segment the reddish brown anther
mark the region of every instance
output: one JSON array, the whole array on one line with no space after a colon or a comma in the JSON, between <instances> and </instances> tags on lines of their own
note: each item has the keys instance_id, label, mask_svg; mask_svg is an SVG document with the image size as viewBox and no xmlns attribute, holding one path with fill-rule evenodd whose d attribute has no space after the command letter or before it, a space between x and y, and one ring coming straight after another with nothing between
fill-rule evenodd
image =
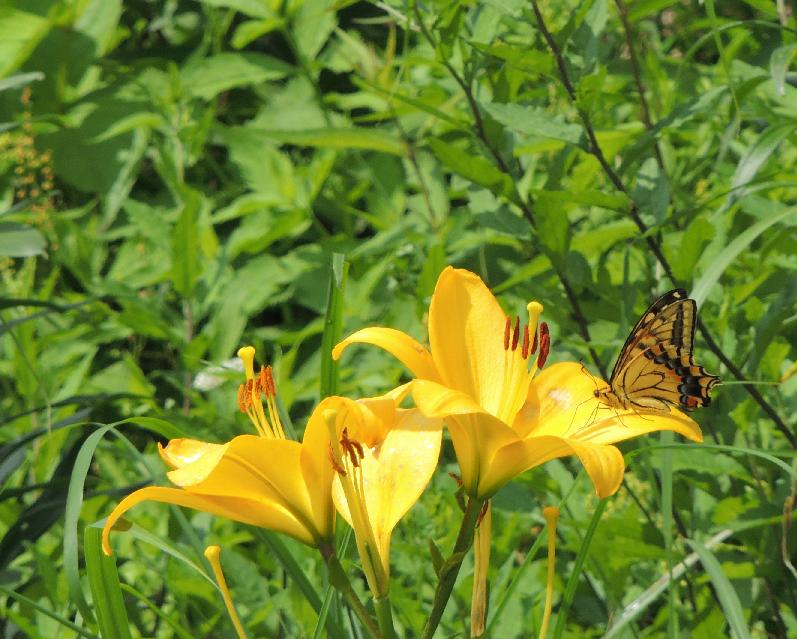
<instances>
[{"instance_id":1,"label":"reddish brown anther","mask_svg":"<svg viewBox=\"0 0 797 639\"><path fill-rule=\"evenodd\" d=\"M540 347L537 364L537 368L542 368L547 360L550 348L550 337L547 323L543 322L540 326Z\"/></svg>"},{"instance_id":2,"label":"reddish brown anther","mask_svg":"<svg viewBox=\"0 0 797 639\"><path fill-rule=\"evenodd\" d=\"M359 467L360 461L364 456L364 450L360 442L349 438L347 428L344 427L341 435L340 444L343 449L348 456L352 464L355 468Z\"/></svg>"},{"instance_id":3,"label":"reddish brown anther","mask_svg":"<svg viewBox=\"0 0 797 639\"><path fill-rule=\"evenodd\" d=\"M237 399L239 408L243 414L247 414L247 404L248 406L247 397L248 397L246 391L245 384L240 384L238 388L238 392Z\"/></svg>"},{"instance_id":4,"label":"reddish brown anther","mask_svg":"<svg viewBox=\"0 0 797 639\"><path fill-rule=\"evenodd\" d=\"M522 351L521 352L523 359L527 359L529 355L529 345L530 339L528 326L524 326L523 335Z\"/></svg>"},{"instance_id":5,"label":"reddish brown anther","mask_svg":"<svg viewBox=\"0 0 797 639\"><path fill-rule=\"evenodd\" d=\"M264 393L266 397L272 397L276 396L276 387L275 385L272 367L270 366L261 367L259 378Z\"/></svg>"},{"instance_id":6,"label":"reddish brown anther","mask_svg":"<svg viewBox=\"0 0 797 639\"><path fill-rule=\"evenodd\" d=\"M335 458L334 452L331 444L329 444L328 451L328 457L333 469L337 473L342 476L346 476L347 474L344 468L339 464Z\"/></svg>"},{"instance_id":7,"label":"reddish brown anther","mask_svg":"<svg viewBox=\"0 0 797 639\"><path fill-rule=\"evenodd\" d=\"M508 350L509 346L509 342L511 326L511 321L509 317L507 317L506 320L504 334L504 350Z\"/></svg>"},{"instance_id":8,"label":"reddish brown anther","mask_svg":"<svg viewBox=\"0 0 797 639\"><path fill-rule=\"evenodd\" d=\"M512 349L514 352L517 348L519 340L520 328L520 321L518 316L516 316L516 319L512 337Z\"/></svg>"},{"instance_id":9,"label":"reddish brown anther","mask_svg":"<svg viewBox=\"0 0 797 639\"><path fill-rule=\"evenodd\" d=\"M530 352L530 355L532 355L537 351L538 343L538 336L537 327L534 328L533 337L533 341Z\"/></svg>"}]
</instances>

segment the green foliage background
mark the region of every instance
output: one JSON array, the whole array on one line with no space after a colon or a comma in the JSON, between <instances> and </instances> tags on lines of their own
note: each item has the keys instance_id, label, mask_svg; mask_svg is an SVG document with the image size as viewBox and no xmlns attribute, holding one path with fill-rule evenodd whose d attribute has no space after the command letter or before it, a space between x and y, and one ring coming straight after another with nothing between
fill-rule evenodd
<instances>
[{"instance_id":1,"label":"green foliage background","mask_svg":"<svg viewBox=\"0 0 797 639\"><path fill-rule=\"evenodd\" d=\"M536 637L544 591L544 553L529 551L541 531L543 505L563 503L556 584L559 603L569 583L572 603L555 628L559 637L797 637L793 522L797 336L797 179L795 2L760 0L576 0L360 3L320 0L27 0L0 4L0 245L2 289L0 304L0 623L5 637L223 637L233 632L200 551L217 542L239 610L252 637L323 637L315 608L326 595L325 577L313 553L297 544L202 514L150 504L132 511L135 528L114 538L121 592L112 565L101 561L94 527L120 498L144 482L166 482L154 442L181 435L221 442L249 428L234 402L239 373L222 369L240 344L251 343L275 366L281 402L298 430L319 396L321 366L328 366L328 345L322 343L333 252L343 254L349 266L342 307L343 332L379 323L425 338L424 313L438 273L448 263L478 271L514 314L532 298L543 302L553 338L551 361L574 359L605 375L636 317L655 295L682 284L699 300L706 331L698 332L698 360L725 379L785 380L778 386L720 386L711 407L697 413L707 444L666 447L668 437L627 442L627 481L601 514L589 483L575 462L553 462L522 477L495 498L490 623L493 637ZM434 580L426 539L450 549L460 516L448 472L457 468L447 446L438 476L393 537L393 597L400 634L415 637L428 610ZM362 348L347 354L338 373L325 369L326 381L352 397L380 393L405 378L400 365L380 351ZM472 570L467 562L438 636L466 636ZM342 636L356 636L345 608L333 597L329 615ZM588 549L583 542L590 522L598 524ZM668 571L686 557L668 590ZM100 605L120 626L96 615Z\"/></svg>"}]
</instances>

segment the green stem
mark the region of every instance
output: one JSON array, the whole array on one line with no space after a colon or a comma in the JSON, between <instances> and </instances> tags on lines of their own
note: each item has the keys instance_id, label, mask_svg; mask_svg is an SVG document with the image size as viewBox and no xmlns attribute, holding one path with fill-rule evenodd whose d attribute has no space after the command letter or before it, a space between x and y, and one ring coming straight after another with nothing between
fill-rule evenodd
<instances>
[{"instance_id":1,"label":"green stem","mask_svg":"<svg viewBox=\"0 0 797 639\"><path fill-rule=\"evenodd\" d=\"M345 597L348 603L367 630L372 639L385 639L376 623L367 610L355 592L348 577L336 556L324 553L326 560L329 577L329 582L334 587Z\"/></svg>"},{"instance_id":2,"label":"green stem","mask_svg":"<svg viewBox=\"0 0 797 639\"><path fill-rule=\"evenodd\" d=\"M451 555L446 561L441 571L431 612L422 633L422 639L432 639L450 597L465 555L472 544L476 525L486 499L482 498L470 498L466 507L461 526Z\"/></svg>"},{"instance_id":3,"label":"green stem","mask_svg":"<svg viewBox=\"0 0 797 639\"><path fill-rule=\"evenodd\" d=\"M395 631L393 623L392 610L389 594L381 597L373 599L378 623L383 639L395 639Z\"/></svg>"}]
</instances>

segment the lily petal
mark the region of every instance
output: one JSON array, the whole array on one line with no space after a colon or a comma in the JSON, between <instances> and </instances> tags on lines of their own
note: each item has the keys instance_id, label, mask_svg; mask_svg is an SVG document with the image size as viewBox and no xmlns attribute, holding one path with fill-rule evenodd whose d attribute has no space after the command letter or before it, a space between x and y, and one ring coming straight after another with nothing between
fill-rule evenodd
<instances>
[{"instance_id":1,"label":"lily petal","mask_svg":"<svg viewBox=\"0 0 797 639\"><path fill-rule=\"evenodd\" d=\"M491 414L465 393L434 382L423 380L416 380L412 385L412 394L417 407L428 417L445 418L456 416L474 415L484 419L480 422L483 427L478 427L481 433L472 433L479 446L485 446L491 441L493 446L504 446L519 439L512 429L502 421Z\"/></svg>"},{"instance_id":2,"label":"lily petal","mask_svg":"<svg viewBox=\"0 0 797 639\"><path fill-rule=\"evenodd\" d=\"M219 448L212 447L207 449L207 455L167 473L167 477L175 484L193 493L209 497L234 497L258 502L264 500L280 504L308 529L312 535L325 536L329 531L318 527L320 514L314 511L303 473L297 472L301 467L302 445L292 440L267 439L251 435L241 435Z\"/></svg>"},{"instance_id":3,"label":"lily petal","mask_svg":"<svg viewBox=\"0 0 797 639\"><path fill-rule=\"evenodd\" d=\"M219 454L219 451L224 448L224 445L210 443L198 440L183 438L170 440L165 448L158 442L158 450L160 455L163 460L170 468L175 469L182 467L196 461L201 457L208 460Z\"/></svg>"},{"instance_id":4,"label":"lily petal","mask_svg":"<svg viewBox=\"0 0 797 639\"><path fill-rule=\"evenodd\" d=\"M206 512L244 523L267 528L285 533L311 546L314 541L308 530L280 505L265 499L255 500L231 496L215 497L192 493L182 489L163 487L145 487L125 497L114 509L108 517L104 526L102 540L103 550L107 556L112 553L109 541L111 529L118 519L133 506L145 501L153 501L186 507Z\"/></svg>"},{"instance_id":5,"label":"lily petal","mask_svg":"<svg viewBox=\"0 0 797 639\"><path fill-rule=\"evenodd\" d=\"M381 348L392 354L408 368L416 378L435 380L439 380L440 378L436 365L427 349L421 344L410 336L398 330L384 327L369 327L358 331L341 341L333 348L332 356L336 361L350 344L357 343L370 344Z\"/></svg>"},{"instance_id":6,"label":"lily petal","mask_svg":"<svg viewBox=\"0 0 797 639\"><path fill-rule=\"evenodd\" d=\"M594 396L594 390L605 385L603 381L589 374L582 365L570 362L556 364L542 371L531 386L528 397L535 396L529 405L536 404L538 410L527 412L521 409L520 413L529 419L528 430L531 436L554 435L599 444L615 443L654 431L669 430L676 432L693 441L700 442L703 438L698 424L686 414L673 407L661 412L650 412L618 411L607 406Z\"/></svg>"},{"instance_id":7,"label":"lily petal","mask_svg":"<svg viewBox=\"0 0 797 639\"><path fill-rule=\"evenodd\" d=\"M489 413L511 419L521 406L526 394L525 387L518 393L515 384L528 383L528 376L514 382L506 377L520 364L525 368L525 362L504 346L507 317L493 295L481 279L470 271L448 267L440 275L432 298L429 313L429 337L432 354L443 383L470 396Z\"/></svg>"},{"instance_id":8,"label":"lily petal","mask_svg":"<svg viewBox=\"0 0 797 639\"><path fill-rule=\"evenodd\" d=\"M397 523L418 499L428 483L437 465L442 437L442 421L434 419L425 418L418 410L402 410L400 416L379 447L366 449L361 464L366 506L384 568L387 574L391 534ZM337 509L351 526L352 520L344 493L339 480L333 483L333 496Z\"/></svg>"},{"instance_id":9,"label":"lily petal","mask_svg":"<svg viewBox=\"0 0 797 639\"><path fill-rule=\"evenodd\" d=\"M615 493L622 481L625 464L621 452L614 446L575 441L553 436L541 436L528 438L499 450L478 488L481 494L492 494L516 475L553 459L574 454L579 457L595 487L597 495L603 498Z\"/></svg>"},{"instance_id":10,"label":"lily petal","mask_svg":"<svg viewBox=\"0 0 797 639\"><path fill-rule=\"evenodd\" d=\"M413 384L413 399L422 413L429 417L444 418L448 426L462 475L463 484L467 492L472 495L486 496L481 490L481 479L487 468L494 463L493 459L498 450L519 441L517 436L512 429L496 417L484 411L474 400L464 393L430 381L416 380Z\"/></svg>"}]
</instances>

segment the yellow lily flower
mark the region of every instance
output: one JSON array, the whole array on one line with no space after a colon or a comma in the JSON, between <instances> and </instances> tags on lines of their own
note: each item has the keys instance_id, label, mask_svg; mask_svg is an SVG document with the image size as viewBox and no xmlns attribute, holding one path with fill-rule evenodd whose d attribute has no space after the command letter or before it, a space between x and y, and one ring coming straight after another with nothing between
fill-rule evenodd
<instances>
[{"instance_id":1,"label":"yellow lily flower","mask_svg":"<svg viewBox=\"0 0 797 639\"><path fill-rule=\"evenodd\" d=\"M594 395L597 381L577 363L556 364L535 378L537 371L544 365L550 343L546 324L538 322L543 307L535 301L528 304L529 324L521 331L518 317L512 322L482 280L469 271L447 267L440 275L431 301L428 324L430 351L408 335L394 329L373 327L358 331L336 345L332 355L337 358L351 343L366 343L378 346L395 355L416 376L411 389L416 405L426 416L446 419L467 493L476 498L488 498L519 473L555 458L574 454L579 457L601 497L610 495L618 489L624 470L623 454L611 444L655 430L673 430L695 441L703 440L697 423L676 409L654 414L619 413L602 405Z\"/></svg>"},{"instance_id":2,"label":"yellow lily flower","mask_svg":"<svg viewBox=\"0 0 797 639\"><path fill-rule=\"evenodd\" d=\"M329 397L323 404L330 439L329 462L336 472L332 490L333 499L338 512L353 528L362 566L374 597L380 599L388 594L389 574L389 553L392 531L398 522L418 499L429 482L438 462L442 436L442 420L424 417L417 409L397 408L408 391L406 384L381 397L353 400L341 397Z\"/></svg>"},{"instance_id":3,"label":"yellow lily flower","mask_svg":"<svg viewBox=\"0 0 797 639\"><path fill-rule=\"evenodd\" d=\"M172 439L165 448L159 445L160 456L171 469L166 475L176 487L145 487L124 498L109 515L103 530L103 551L110 556L109 536L114 523L132 507L144 501L157 501L196 509L245 523L285 533L309 545L328 548L334 532L334 510L331 499L332 470L327 457L329 442L320 411L324 410L323 402L313 413L301 443L286 439L275 404L276 388L269 368L262 368L258 376L253 372L254 348L244 347L238 353L244 363L247 380L239 389L239 407L252 421L259 435L241 435L222 445L190 439ZM266 407L264 411L261 397L265 397Z\"/></svg>"}]
</instances>

